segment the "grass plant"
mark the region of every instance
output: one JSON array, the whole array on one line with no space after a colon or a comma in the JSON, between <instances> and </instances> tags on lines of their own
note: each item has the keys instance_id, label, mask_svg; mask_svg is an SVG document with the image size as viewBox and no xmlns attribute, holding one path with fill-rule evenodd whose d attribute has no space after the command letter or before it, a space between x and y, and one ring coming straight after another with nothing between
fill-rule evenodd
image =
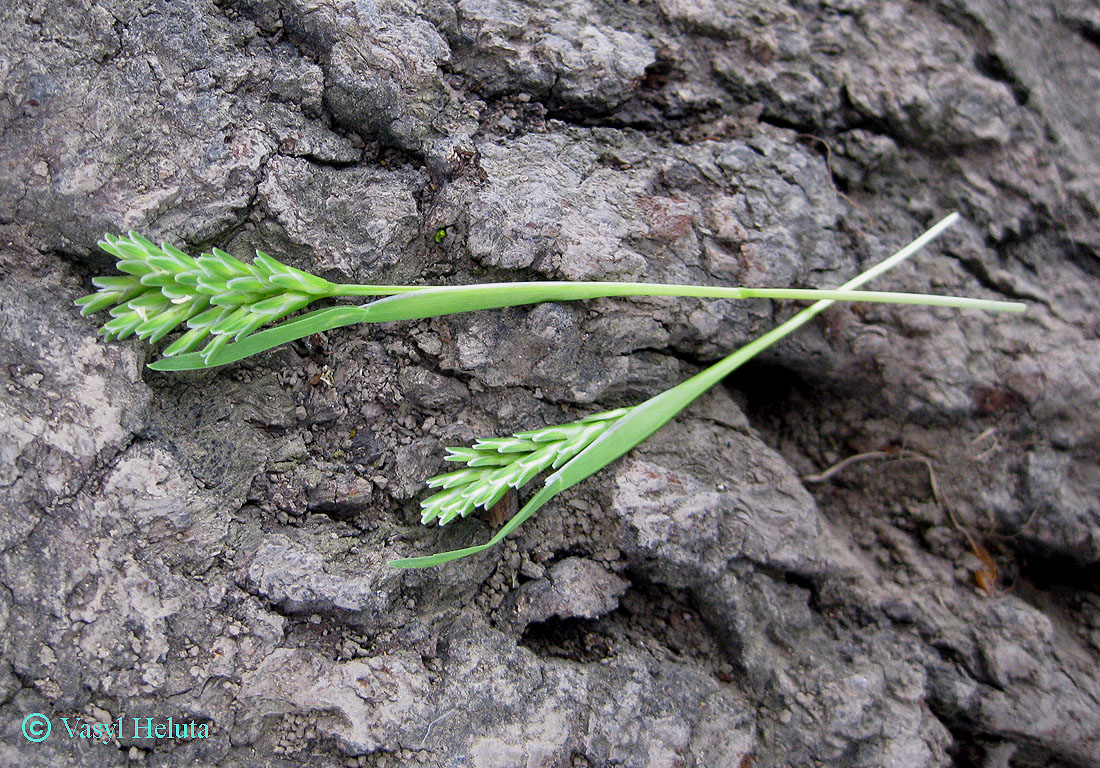
<instances>
[{"instance_id":1,"label":"grass plant","mask_svg":"<svg viewBox=\"0 0 1100 768\"><path fill-rule=\"evenodd\" d=\"M107 341L135 336L156 343L177 329L183 331L149 367L165 371L203 369L227 364L312 334L357 323L399 321L544 302L631 296L665 296L732 299L754 298L812 300L816 303L688 380L636 406L588 416L576 422L478 441L472 448L450 448L446 459L466 467L437 476L427 483L439 492L422 502L422 522L443 525L480 507L489 508L511 488L520 489L545 470L554 470L537 493L488 542L459 550L390 561L393 566L407 568L433 566L483 551L506 537L554 496L596 472L643 441L718 381L837 301L883 302L998 311L1023 312L1021 303L959 297L859 290L864 284L911 256L958 220L952 213L897 253L834 290L731 287L638 283L546 281L449 286L414 286L338 284L284 264L258 250L250 265L217 248L195 258L168 244L157 245L135 233L122 237L107 235L98 245L118 258L119 276L93 278L97 291L76 301L84 315L107 310L111 317L99 330ZM362 305L339 305L310 311L289 320L278 322L322 299L363 296L384 297Z\"/></svg>"},{"instance_id":2,"label":"grass plant","mask_svg":"<svg viewBox=\"0 0 1100 768\"><path fill-rule=\"evenodd\" d=\"M951 296L866 291L758 288L639 283L558 281L495 283L454 286L421 286L338 284L283 264L260 250L250 265L217 248L195 259L170 244L157 245L134 232L125 237L107 235L98 245L118 258L117 268L124 275L92 278L97 292L76 300L84 316L107 309L111 317L99 330L107 341L135 336L154 343L183 326L187 330L161 352L162 358L149 366L162 371L194 370L228 364L309 335L352 324L408 320L552 301L570 301L605 297L656 296L743 299L835 300L933 305L986 310L1012 309L1011 303ZM385 296L362 306L341 305L315 310L260 331L323 298Z\"/></svg>"},{"instance_id":3,"label":"grass plant","mask_svg":"<svg viewBox=\"0 0 1100 768\"><path fill-rule=\"evenodd\" d=\"M483 439L470 448L449 448L447 460L465 462L468 469L441 475L429 480L427 485L445 489L422 502L422 523L436 521L441 525L479 506L489 508L510 488L520 488L545 468L555 469L535 495L485 543L451 551L390 561L391 566L406 568L430 567L481 552L503 540L553 497L595 473L645 440L711 387L752 358L802 326L834 303L831 297L818 300L783 323L680 384L638 405L592 416L570 424L518 433L510 439ZM951 214L899 251L841 286L836 293L841 294L853 291L909 258L957 221L957 214ZM1025 306L1017 303L1002 303L984 308L1022 312Z\"/></svg>"}]
</instances>

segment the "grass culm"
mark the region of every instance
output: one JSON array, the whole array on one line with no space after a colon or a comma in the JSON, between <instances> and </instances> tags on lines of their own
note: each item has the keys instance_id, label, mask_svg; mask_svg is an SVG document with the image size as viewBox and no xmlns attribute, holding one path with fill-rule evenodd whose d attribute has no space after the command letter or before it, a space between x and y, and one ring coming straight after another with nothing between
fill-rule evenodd
<instances>
[{"instance_id":1,"label":"grass culm","mask_svg":"<svg viewBox=\"0 0 1100 768\"><path fill-rule=\"evenodd\" d=\"M926 305L989 311L1023 312L1021 303L961 297L860 290L862 286L916 253L958 220L952 213L892 256L833 290L707 286L643 283L545 281L447 286L341 285L286 265L260 251L249 264L217 249L194 258L170 244L157 245L135 233L122 237L107 235L98 245L116 257L120 275L93 278L97 291L76 301L84 315L107 310L111 317L99 330L108 342L135 336L156 344L177 330L181 332L149 367L164 371L204 369L228 364L312 334L357 323L399 321L553 301L570 301L605 297L660 296L730 299L813 300L814 304L689 379L637 405L586 417L571 423L481 440L468 448L450 448L445 460L465 466L427 481L437 492L422 502L422 523L443 525L478 508L490 508L510 489L520 489L546 470L554 470L528 502L485 543L452 551L390 561L394 567L412 568L432 566L481 552L505 538L558 493L584 480L642 442L716 383L771 345L802 326L837 300ZM310 311L290 318L320 299L381 297L362 305L343 304Z\"/></svg>"}]
</instances>

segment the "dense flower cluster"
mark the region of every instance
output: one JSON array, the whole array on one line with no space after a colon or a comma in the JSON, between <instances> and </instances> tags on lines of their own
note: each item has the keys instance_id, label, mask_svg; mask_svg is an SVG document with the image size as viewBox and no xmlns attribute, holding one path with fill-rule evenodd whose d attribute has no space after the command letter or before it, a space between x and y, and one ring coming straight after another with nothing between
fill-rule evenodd
<instances>
[{"instance_id":1,"label":"dense flower cluster","mask_svg":"<svg viewBox=\"0 0 1100 768\"><path fill-rule=\"evenodd\" d=\"M423 524L435 521L442 526L459 516L466 517L475 507L490 508L511 488L519 489L547 468L559 468L589 445L629 411L626 407L593 415L576 422L517 433L511 437L478 440L473 447L448 447L447 461L466 463L467 469L439 475L426 482L429 487L445 489L421 502Z\"/></svg>"},{"instance_id":2,"label":"dense flower cluster","mask_svg":"<svg viewBox=\"0 0 1100 768\"><path fill-rule=\"evenodd\" d=\"M267 323L273 322L301 309L317 299L333 295L334 285L326 280L288 266L259 251L250 265L219 249L195 258L167 243L159 246L133 232L127 237L108 235L98 245L118 259L117 267L123 275L92 278L98 291L76 301L85 316L108 308L111 318L99 330L108 341L135 336L155 343L185 323L188 330L164 350L163 355L169 357L191 352L206 342L201 354L207 358L231 340L240 340Z\"/></svg>"}]
</instances>

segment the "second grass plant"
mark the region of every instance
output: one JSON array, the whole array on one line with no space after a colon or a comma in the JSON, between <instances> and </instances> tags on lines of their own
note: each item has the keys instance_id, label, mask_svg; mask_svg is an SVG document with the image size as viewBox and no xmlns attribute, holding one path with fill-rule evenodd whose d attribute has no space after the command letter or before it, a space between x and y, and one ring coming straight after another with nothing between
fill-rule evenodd
<instances>
[{"instance_id":1,"label":"second grass plant","mask_svg":"<svg viewBox=\"0 0 1100 768\"><path fill-rule=\"evenodd\" d=\"M762 351L799 328L835 302L825 298L814 303L785 322L682 383L638 405L592 416L574 423L518 433L511 438L482 440L470 448L451 448L447 460L466 463L467 469L435 477L427 484L445 489L424 501L422 521L443 524L478 507L490 507L509 489L523 486L544 469L555 468L542 487L489 541L475 546L424 556L395 559L389 565L402 568L431 567L484 551L504 539L557 494L591 476L645 440L706 391ZM853 291L912 256L958 220L957 214L952 213L898 252L839 287L838 292Z\"/></svg>"}]
</instances>

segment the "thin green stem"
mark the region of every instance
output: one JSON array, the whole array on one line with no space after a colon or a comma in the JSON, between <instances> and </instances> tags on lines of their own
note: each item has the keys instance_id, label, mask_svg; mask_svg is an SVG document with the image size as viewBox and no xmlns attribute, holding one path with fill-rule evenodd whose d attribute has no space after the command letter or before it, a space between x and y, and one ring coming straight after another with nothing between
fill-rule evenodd
<instances>
[{"instance_id":1,"label":"thin green stem","mask_svg":"<svg viewBox=\"0 0 1100 768\"><path fill-rule=\"evenodd\" d=\"M253 333L240 341L227 344L212 354L190 353L162 359L149 365L156 370L187 370L215 367L233 362L305 336L357 323L390 322L434 317L486 309L493 309L552 301L578 300L622 296L682 296L720 298L826 299L821 309L837 300L913 304L930 304L948 307L1018 312L1025 311L1022 303L956 297L855 290L773 289L632 283L576 283L552 282L504 283L441 287L421 287L359 306L339 307L314 311L271 328Z\"/></svg>"},{"instance_id":2,"label":"thin green stem","mask_svg":"<svg viewBox=\"0 0 1100 768\"><path fill-rule=\"evenodd\" d=\"M744 298L786 299L793 300L826 300L831 301L888 303L947 307L959 309L970 309L1019 313L1026 311L1026 305L1020 302L1010 302L995 300L913 293L851 290L783 289L757 289L743 288Z\"/></svg>"},{"instance_id":3,"label":"thin green stem","mask_svg":"<svg viewBox=\"0 0 1100 768\"><path fill-rule=\"evenodd\" d=\"M335 285L329 296L386 296L425 290L458 293L474 288L506 289L521 297L526 290L553 291L572 299L641 296L660 297L688 297L742 300L754 298L784 300L820 300L912 304L992 311L1023 312L1026 306L1021 303L948 296L894 292L864 292L837 290L733 287L704 285L603 282L542 281L487 284L472 286L447 286Z\"/></svg>"},{"instance_id":4,"label":"thin green stem","mask_svg":"<svg viewBox=\"0 0 1100 768\"><path fill-rule=\"evenodd\" d=\"M698 386L709 388L765 349L801 327L836 302L832 299L823 299L802 310L783 323L742 347L724 359L678 386L698 381ZM840 286L838 292L853 291L907 259L937 237L959 219L958 213L951 213L915 240L887 259Z\"/></svg>"},{"instance_id":5,"label":"thin green stem","mask_svg":"<svg viewBox=\"0 0 1100 768\"><path fill-rule=\"evenodd\" d=\"M330 298L335 298L349 296L385 296L411 292L439 286L370 285L362 284L334 284L332 291L328 294Z\"/></svg>"}]
</instances>

